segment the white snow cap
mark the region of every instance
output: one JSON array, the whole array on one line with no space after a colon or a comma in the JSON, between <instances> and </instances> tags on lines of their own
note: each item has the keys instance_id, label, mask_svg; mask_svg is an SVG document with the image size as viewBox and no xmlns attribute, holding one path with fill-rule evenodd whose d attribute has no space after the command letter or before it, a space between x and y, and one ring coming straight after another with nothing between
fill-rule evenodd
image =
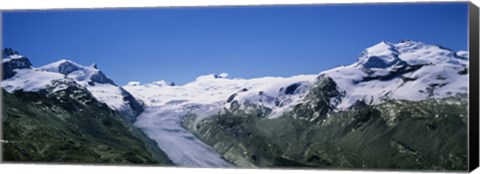
<instances>
[{"instance_id":1,"label":"white snow cap","mask_svg":"<svg viewBox=\"0 0 480 174\"><path fill-rule=\"evenodd\" d=\"M433 45L415 41L407 40L397 43L393 43L383 42L366 49L361 56L358 62L348 66L339 67L320 73L332 77L341 90L345 91L346 95L337 107L341 109L347 108L358 100L362 100L368 103L376 104L391 99L399 99L416 101L431 98L440 98L452 96L463 95L468 93L468 74L462 72L468 67L468 60L462 59L455 56L455 52L437 45ZM378 67L372 68L367 71L357 65L363 65L364 61L373 58L380 58L386 62L389 60L395 60L407 63L401 66L395 67ZM419 69L400 72L402 66L413 68L414 65ZM463 55L468 55L467 51L458 51ZM379 79L374 77L383 77L391 76L389 78Z\"/></svg>"},{"instance_id":2,"label":"white snow cap","mask_svg":"<svg viewBox=\"0 0 480 174\"><path fill-rule=\"evenodd\" d=\"M77 63L70 60L64 59L60 59L60 60L40 67L38 69L51 72L60 72L62 67L66 65L70 66L71 68L78 69L83 69L87 68Z\"/></svg>"},{"instance_id":3,"label":"white snow cap","mask_svg":"<svg viewBox=\"0 0 480 174\"><path fill-rule=\"evenodd\" d=\"M456 54L462 58L468 59L469 57L469 52L467 51L462 51L464 50L460 51L457 51Z\"/></svg>"},{"instance_id":4,"label":"white snow cap","mask_svg":"<svg viewBox=\"0 0 480 174\"><path fill-rule=\"evenodd\" d=\"M128 82L126 86L137 86L141 84L139 81L132 81Z\"/></svg>"},{"instance_id":5,"label":"white snow cap","mask_svg":"<svg viewBox=\"0 0 480 174\"><path fill-rule=\"evenodd\" d=\"M383 41L363 51L357 62L357 66L362 66L365 68L386 68L400 61L398 57L398 52L391 43L390 43Z\"/></svg>"},{"instance_id":6,"label":"white snow cap","mask_svg":"<svg viewBox=\"0 0 480 174\"><path fill-rule=\"evenodd\" d=\"M2 59L2 63L4 63L15 59L19 59L24 58L24 56L16 54L14 55L10 55L7 57Z\"/></svg>"},{"instance_id":7,"label":"white snow cap","mask_svg":"<svg viewBox=\"0 0 480 174\"><path fill-rule=\"evenodd\" d=\"M152 84L160 86L165 86L169 84L166 82L167 81L162 80L158 81L152 82Z\"/></svg>"},{"instance_id":8,"label":"white snow cap","mask_svg":"<svg viewBox=\"0 0 480 174\"><path fill-rule=\"evenodd\" d=\"M213 79L227 79L228 75L228 73L222 72L224 73L216 74L210 74L198 76L196 79L196 81L199 81Z\"/></svg>"},{"instance_id":9,"label":"white snow cap","mask_svg":"<svg viewBox=\"0 0 480 174\"><path fill-rule=\"evenodd\" d=\"M229 74L224 72L219 74L216 76L219 78L227 78Z\"/></svg>"},{"instance_id":10,"label":"white snow cap","mask_svg":"<svg viewBox=\"0 0 480 174\"><path fill-rule=\"evenodd\" d=\"M267 106L273 109L281 107L275 106L275 97L282 97L282 99L294 102L300 99L304 95L305 89L315 81L317 76L316 74L308 75L299 75L288 77L265 77L248 79L234 78L236 79L218 78L213 74L200 76L191 82L181 86L155 85L148 84L133 86L129 84L123 87L138 99L142 101L147 107L159 107L168 106L172 108L174 103L180 107L194 104L207 105L215 105L220 108L224 106L228 108L229 106L227 99L234 94L237 102L242 103L246 102L260 104ZM281 90L295 83L299 84L298 90L288 95ZM226 73L220 75L226 78Z\"/></svg>"}]
</instances>

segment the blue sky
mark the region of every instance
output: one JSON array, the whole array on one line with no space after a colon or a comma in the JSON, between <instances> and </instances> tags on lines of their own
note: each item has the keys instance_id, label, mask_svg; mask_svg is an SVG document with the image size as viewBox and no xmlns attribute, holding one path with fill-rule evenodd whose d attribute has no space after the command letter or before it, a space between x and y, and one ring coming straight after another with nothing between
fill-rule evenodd
<instances>
[{"instance_id":1,"label":"blue sky","mask_svg":"<svg viewBox=\"0 0 480 174\"><path fill-rule=\"evenodd\" d=\"M467 2L453 3L405 4L322 5L209 7L157 8L77 10L35 11L14 11L2 13L3 47L10 47L29 57L34 66L40 66L64 58L86 65L94 63L118 84L123 85L130 81L138 81L145 83L160 80L173 81L179 85L194 80L198 75L226 72L232 77L248 78L266 76L286 76L315 73L340 65L348 65L354 62L361 51L381 41L397 42L403 39L410 39L440 45L455 50L467 50Z\"/></svg>"}]
</instances>

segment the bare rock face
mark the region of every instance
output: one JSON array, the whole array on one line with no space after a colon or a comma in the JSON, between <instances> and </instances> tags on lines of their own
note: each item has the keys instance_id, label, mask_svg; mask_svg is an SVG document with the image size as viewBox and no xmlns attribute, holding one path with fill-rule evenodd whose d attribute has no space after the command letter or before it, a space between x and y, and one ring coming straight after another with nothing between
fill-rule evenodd
<instances>
[{"instance_id":1,"label":"bare rock face","mask_svg":"<svg viewBox=\"0 0 480 174\"><path fill-rule=\"evenodd\" d=\"M21 55L16 51L10 48L7 48L3 50L2 64L3 68L3 79L7 79L12 77L17 73L13 70L20 69L31 69L32 64L30 62L28 58Z\"/></svg>"}]
</instances>

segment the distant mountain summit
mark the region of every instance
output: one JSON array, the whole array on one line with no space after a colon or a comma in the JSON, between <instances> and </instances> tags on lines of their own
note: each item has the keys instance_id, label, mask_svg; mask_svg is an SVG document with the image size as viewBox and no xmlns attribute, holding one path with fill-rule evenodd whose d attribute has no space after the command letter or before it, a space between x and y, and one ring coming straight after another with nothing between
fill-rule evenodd
<instances>
[{"instance_id":1,"label":"distant mountain summit","mask_svg":"<svg viewBox=\"0 0 480 174\"><path fill-rule=\"evenodd\" d=\"M118 86L100 70L99 70L94 63L92 66L83 66L70 60L63 59L37 68L32 66L28 58L19 54L11 49L6 49L2 52L8 57L3 58L2 62L4 69L4 78L1 85L8 92L13 92L18 90L35 92L43 90L52 85L53 81L61 79L71 79L77 84L87 88L93 95L96 99L106 104L111 108L118 111L130 121L134 121L136 116L143 111L143 107L129 92Z\"/></svg>"},{"instance_id":2,"label":"distant mountain summit","mask_svg":"<svg viewBox=\"0 0 480 174\"><path fill-rule=\"evenodd\" d=\"M429 98L439 98L461 96L466 97L468 90L468 72L468 54L463 51L455 52L451 50L437 45L433 45L415 41L408 40L397 43L381 42L363 51L356 62L351 65L338 67L321 73L334 79L338 85L340 90L344 91L346 95L338 106L340 109L349 107L354 103L359 100L372 104L394 99L399 99L417 101Z\"/></svg>"},{"instance_id":3,"label":"distant mountain summit","mask_svg":"<svg viewBox=\"0 0 480 174\"><path fill-rule=\"evenodd\" d=\"M19 53L11 48L5 48L4 50L3 48L2 54L3 52L2 56L3 54L2 58L6 58L13 55L18 55Z\"/></svg>"},{"instance_id":4,"label":"distant mountain summit","mask_svg":"<svg viewBox=\"0 0 480 174\"><path fill-rule=\"evenodd\" d=\"M105 75L102 71L97 68L96 64L92 64L92 65L87 67L85 66L79 65L79 64L69 60L62 59L62 60L40 67L37 69L44 71L60 73L70 77L71 78L81 81L88 79L90 80L90 83L108 84L115 85L115 83Z\"/></svg>"},{"instance_id":5,"label":"distant mountain summit","mask_svg":"<svg viewBox=\"0 0 480 174\"><path fill-rule=\"evenodd\" d=\"M357 64L357 66L360 66L366 69L377 68L388 68L395 65L400 66L406 63L397 56L400 54L395 48L392 44L383 41L379 43L369 48L368 48L364 51L362 53L358 59Z\"/></svg>"},{"instance_id":6,"label":"distant mountain summit","mask_svg":"<svg viewBox=\"0 0 480 174\"><path fill-rule=\"evenodd\" d=\"M3 53L2 61L3 69L3 79L6 79L12 77L16 74L15 69L31 69L32 65L28 58L25 57L21 55L16 51L10 48L7 48L2 51Z\"/></svg>"}]
</instances>

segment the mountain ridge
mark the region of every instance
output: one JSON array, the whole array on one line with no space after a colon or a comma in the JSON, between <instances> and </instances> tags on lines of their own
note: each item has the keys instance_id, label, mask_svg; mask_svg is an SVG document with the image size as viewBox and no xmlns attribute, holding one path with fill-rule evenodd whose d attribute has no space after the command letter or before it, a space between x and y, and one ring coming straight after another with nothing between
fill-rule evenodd
<instances>
[{"instance_id":1,"label":"mountain ridge","mask_svg":"<svg viewBox=\"0 0 480 174\"><path fill-rule=\"evenodd\" d=\"M5 49L9 52L14 52L17 54L9 55L3 59L4 74L7 74L2 81L2 87L9 93L19 90L31 92L35 92L46 88L53 80L62 79L72 79L78 84L87 87L90 92L100 101L107 104L109 107L122 113L123 116L132 122L134 121L136 116L143 112L143 107L129 92L118 86L100 70L93 64L90 66L83 66L70 60L64 59L36 68L32 66L28 58L20 55L12 49Z\"/></svg>"},{"instance_id":2,"label":"mountain ridge","mask_svg":"<svg viewBox=\"0 0 480 174\"><path fill-rule=\"evenodd\" d=\"M468 84L463 83L468 77L468 52L462 51L455 52L449 49L440 46L409 40L404 40L397 43L392 43L383 41L364 50L353 64L330 69L314 74L301 75L288 77L264 77L248 79L236 78L231 80L227 77L219 78L214 74L199 76L193 81L184 85L169 87L165 85L159 86L152 84L141 84L136 81L123 86L148 106L163 105L169 101L180 100L192 103L207 103L203 101L196 101L197 95L190 95L197 93L209 93L212 99L210 103L225 103L224 107L229 108L229 103L235 100L241 103L247 102L264 105L273 109L284 103L290 103L292 108L305 94L305 90L299 91L293 95L286 95L280 91L297 84L302 89L308 90L317 77L323 75L329 76L337 82L340 90L347 94L335 108L340 109L346 109L358 100L362 100L368 103L379 103L391 99L402 99L416 101L433 97L439 98L458 95L464 96L467 92ZM266 83L271 83L271 85L262 85L259 81ZM376 91L373 95L367 91ZM216 89L220 94L213 94ZM222 97L213 100L217 95ZM297 99L291 98L295 95Z\"/></svg>"},{"instance_id":3,"label":"mountain ridge","mask_svg":"<svg viewBox=\"0 0 480 174\"><path fill-rule=\"evenodd\" d=\"M282 102L285 106L293 100L297 101L304 96L305 90L294 99L290 96L274 91L271 86L276 90L280 91L294 84L299 84L299 89L311 87L317 76L324 74L333 78L339 85L340 90L345 91L346 96L337 108L346 109L358 100L364 100L368 103L378 103L384 100L393 99L419 100L431 97L444 97L466 93L467 86L451 86L456 83L454 79L465 80L468 72L468 52L462 51L455 52L445 47L409 40L402 40L401 42L393 43L383 41L364 50L355 62L347 66L342 66L323 71L317 74L303 75L288 77L264 77L249 79L229 79L227 73L204 75L198 77L193 81L184 85L173 86L164 81L160 81L142 85L138 82L132 82L119 88L115 94L103 95L106 91L112 91L107 85L105 89L92 89L99 99L116 109L123 107L121 100L113 101L110 97L120 96L124 93L132 93L135 99L140 101L133 101L134 105L144 105L144 106L164 104L174 100L192 100L192 103L224 103L226 108L229 108L228 100L238 100L242 103L246 102L261 103L271 108L277 108ZM10 73L2 85L7 91L21 90L33 91L37 88L43 87L49 82L44 82L33 88L23 87L17 84L10 83L8 79L19 73L25 77L29 68L35 71L59 73L76 80L81 83L89 79L87 86L94 86L96 82L100 86L107 84L118 86L93 64L87 67L78 64L70 60L63 59L34 69L26 57L19 55L17 51L8 48L3 51L7 57L3 59L4 66ZM209 101L194 101L197 96L190 93L209 93L213 98ZM20 65L9 68L8 63L17 59L25 59ZM381 91L374 95L369 95L361 92L367 88ZM150 91L150 97L142 94L136 91ZM419 82L428 78L439 80L428 82ZM208 91L215 89L219 90L218 95ZM407 90L414 91L411 95L405 95ZM450 71L455 70L460 75L450 72L443 72L447 70ZM18 72L8 69L25 69ZM262 84L261 81L274 84L270 85ZM45 81L61 78L57 76ZM137 116L140 112L129 112ZM431 75L428 77L422 78L423 75ZM439 77L431 78L432 74ZM420 72L424 69L429 72ZM46 78L51 76L45 73ZM398 92L402 95L394 95ZM163 100L160 104L157 100Z\"/></svg>"}]
</instances>

